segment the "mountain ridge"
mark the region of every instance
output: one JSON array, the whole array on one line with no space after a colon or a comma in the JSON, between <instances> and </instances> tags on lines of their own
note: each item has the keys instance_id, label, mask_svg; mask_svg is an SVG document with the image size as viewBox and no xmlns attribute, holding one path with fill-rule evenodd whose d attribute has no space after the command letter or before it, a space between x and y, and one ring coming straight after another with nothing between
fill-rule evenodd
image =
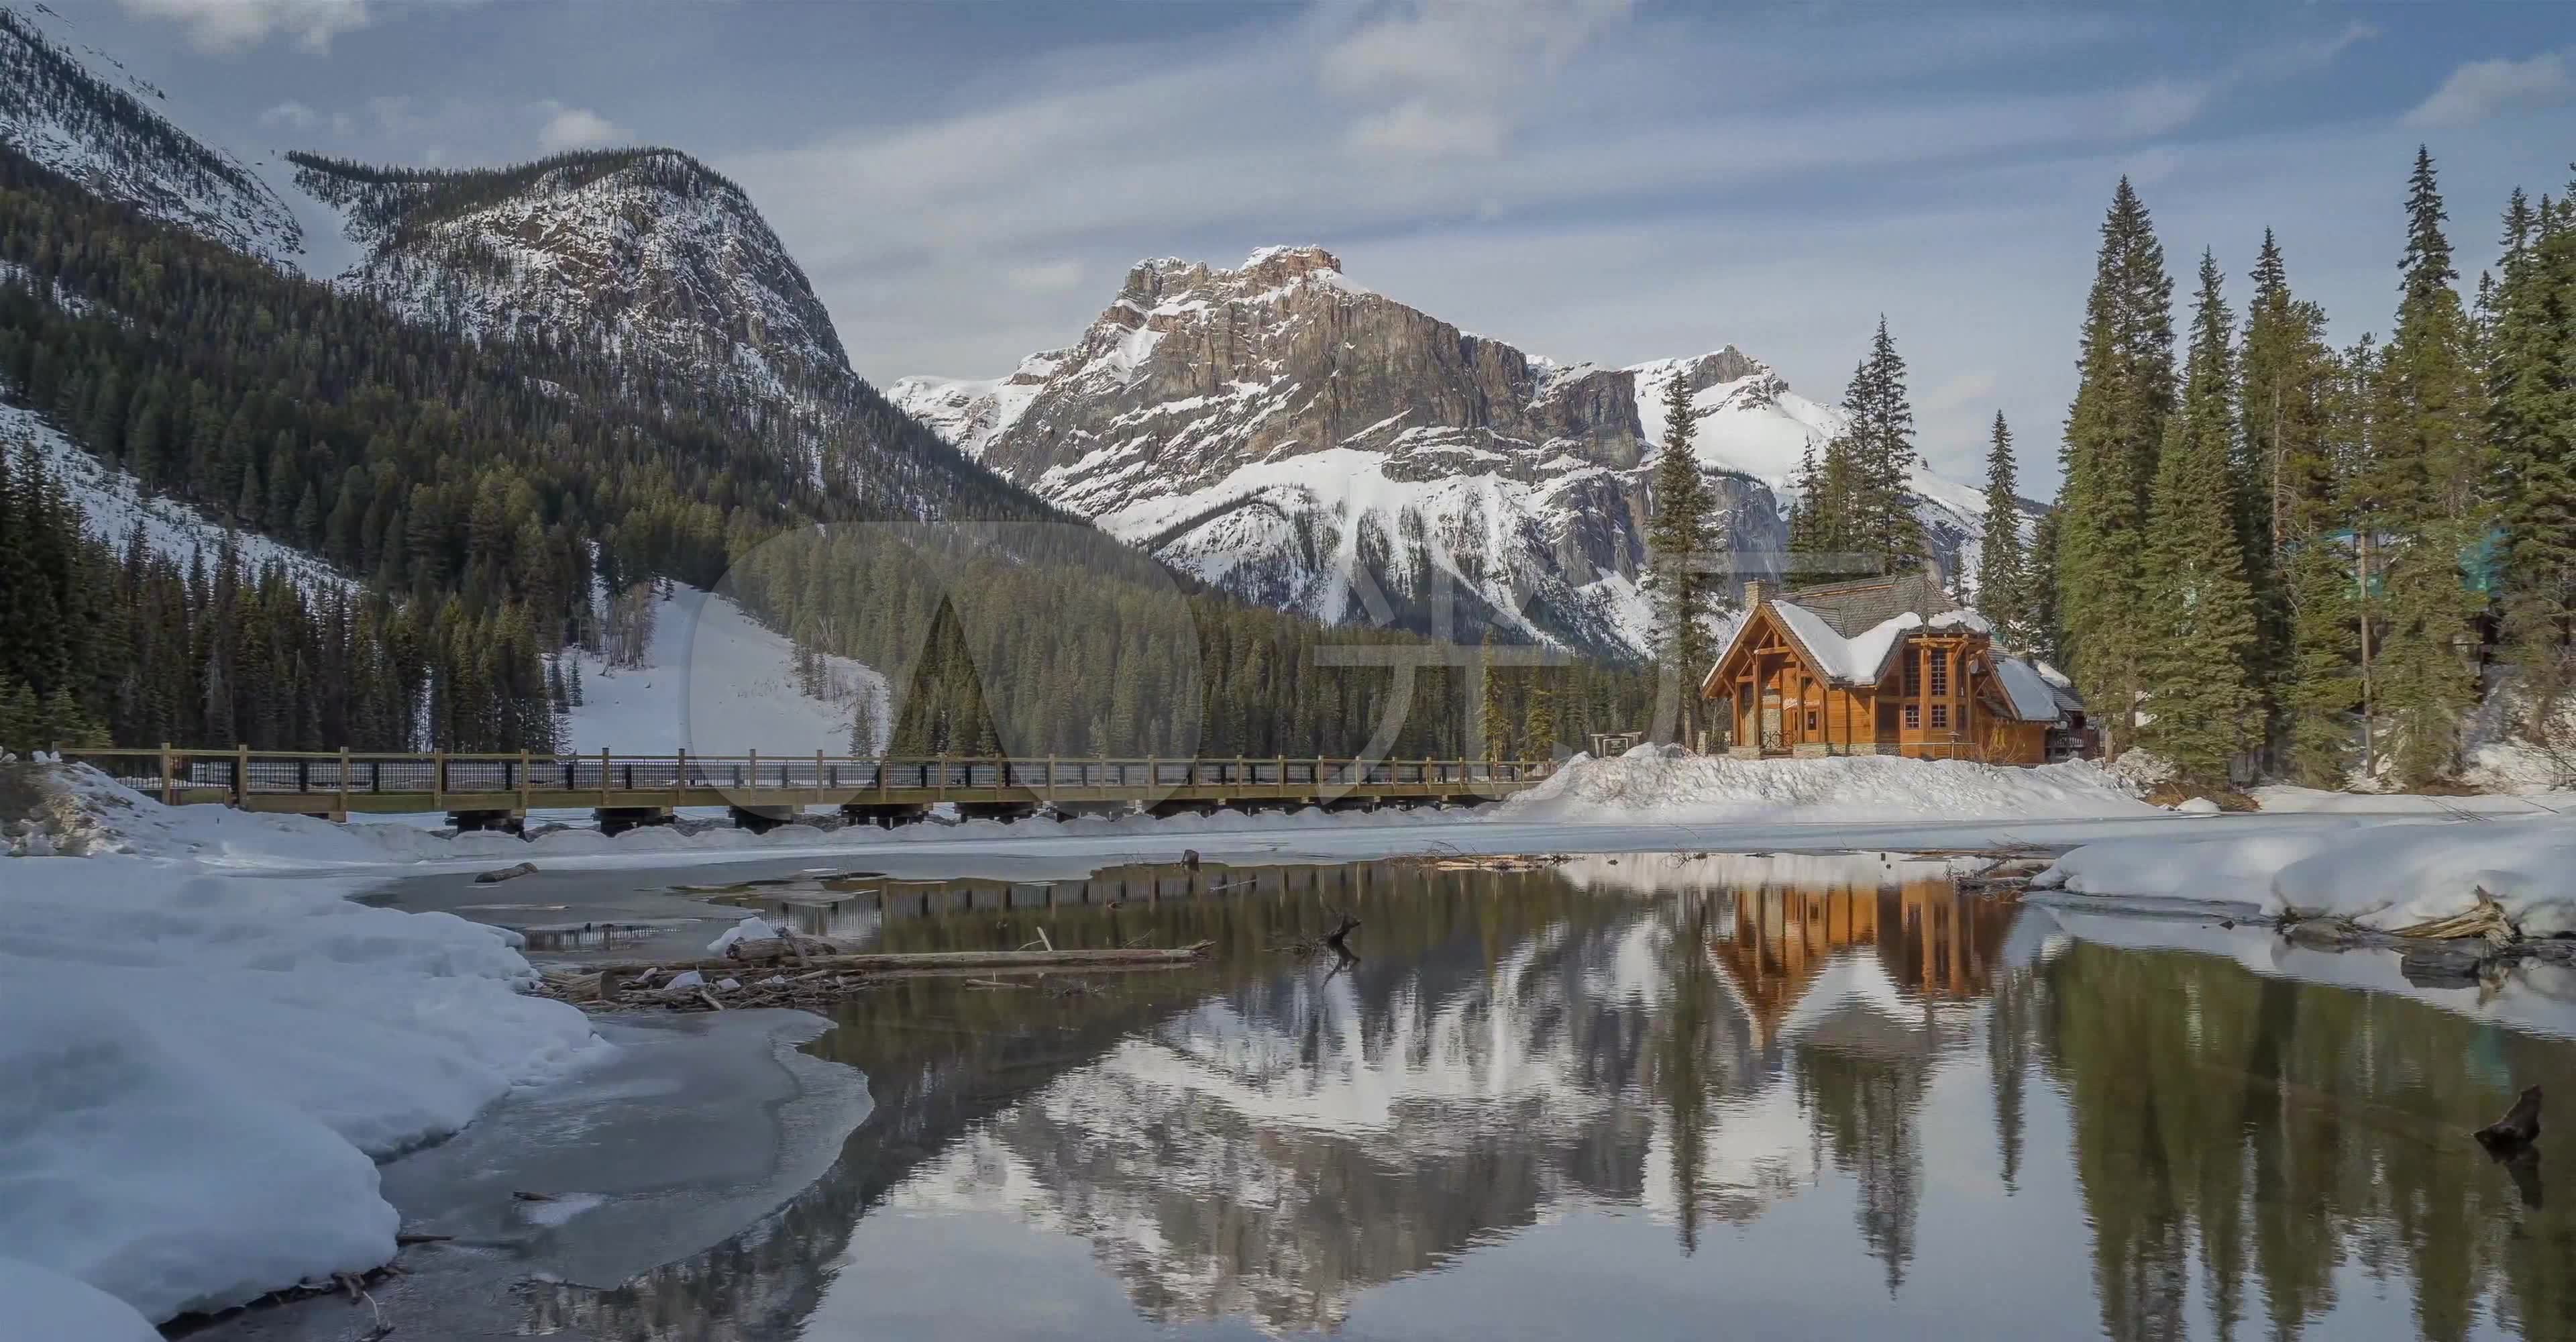
<instances>
[{"instance_id":1,"label":"mountain ridge","mask_svg":"<svg viewBox=\"0 0 2576 1342\"><path fill-rule=\"evenodd\" d=\"M71 26L63 16L40 3L25 10L0 5L0 143L103 196L277 265L287 265L304 251L302 228L283 199L236 157L191 135L154 106L167 96L97 47L67 42L45 30Z\"/></svg>"},{"instance_id":2,"label":"mountain ridge","mask_svg":"<svg viewBox=\"0 0 2576 1342\"><path fill-rule=\"evenodd\" d=\"M1748 577L1778 572L1787 538L1781 502L1800 456L1842 430L1841 411L1799 398L1770 366L1734 347L1622 367L1555 362L1456 327L1350 280L1327 249L1263 247L1233 270L1171 257L1139 261L1109 305L1074 344L1032 355L998 379L898 378L889 397L971 456L1180 568L1241 596L1328 619L1432 618L1433 586L1448 581L1479 597L1476 623L1589 652L1632 658L1646 648L1652 617L1637 585L1666 385L1683 376L1693 388L1697 451L1740 570ZM1971 567L1984 524L1981 493L1923 470L1917 508L1946 567Z\"/></svg>"}]
</instances>

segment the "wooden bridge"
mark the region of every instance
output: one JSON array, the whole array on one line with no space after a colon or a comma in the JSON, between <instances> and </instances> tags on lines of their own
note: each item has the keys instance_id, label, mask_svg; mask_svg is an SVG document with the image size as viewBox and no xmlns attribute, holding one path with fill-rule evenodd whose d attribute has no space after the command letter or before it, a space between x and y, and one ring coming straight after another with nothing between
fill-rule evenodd
<instances>
[{"instance_id":1,"label":"wooden bridge","mask_svg":"<svg viewBox=\"0 0 2576 1342\"><path fill-rule=\"evenodd\" d=\"M728 807L737 825L763 831L817 807L836 808L851 821L889 825L922 819L944 804L966 818L1186 813L1462 804L1498 799L1537 785L1554 771L1551 761L1342 759L1297 757L1033 759L959 756L875 758L827 755L548 753L206 751L166 748L66 750L64 759L91 764L125 785L170 804L223 803L251 811L345 819L351 814L444 813L462 829L517 829L531 810L590 809L607 833L668 821L682 807Z\"/></svg>"}]
</instances>

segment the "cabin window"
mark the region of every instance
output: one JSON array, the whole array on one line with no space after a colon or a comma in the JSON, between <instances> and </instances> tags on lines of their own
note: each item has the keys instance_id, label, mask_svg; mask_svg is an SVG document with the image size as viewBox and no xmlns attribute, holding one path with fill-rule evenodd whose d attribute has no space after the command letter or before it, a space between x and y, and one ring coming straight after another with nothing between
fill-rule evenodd
<instances>
[{"instance_id":1,"label":"cabin window","mask_svg":"<svg viewBox=\"0 0 2576 1342\"><path fill-rule=\"evenodd\" d=\"M1921 725L1921 710L1919 705L1910 703L1905 705L1903 711L1905 728L1909 730L1919 729Z\"/></svg>"},{"instance_id":2,"label":"cabin window","mask_svg":"<svg viewBox=\"0 0 2576 1342\"><path fill-rule=\"evenodd\" d=\"M1946 728L1950 725L1949 705L1945 703L1936 703L1931 706L1931 726L1937 729Z\"/></svg>"},{"instance_id":3,"label":"cabin window","mask_svg":"<svg viewBox=\"0 0 2576 1342\"><path fill-rule=\"evenodd\" d=\"M1818 731L1819 725L1819 715L1817 711L1809 710L1806 714L1806 731L1812 734Z\"/></svg>"},{"instance_id":4,"label":"cabin window","mask_svg":"<svg viewBox=\"0 0 2576 1342\"><path fill-rule=\"evenodd\" d=\"M1949 693L1949 656L1946 650L1933 650L1930 655L1930 693L1935 697L1946 697ZM1942 725L1942 712L1935 710L1935 726Z\"/></svg>"},{"instance_id":5,"label":"cabin window","mask_svg":"<svg viewBox=\"0 0 2576 1342\"><path fill-rule=\"evenodd\" d=\"M1903 668L1903 693L1908 696L1919 696L1921 692L1921 666L1919 657L1909 656L1904 659Z\"/></svg>"}]
</instances>

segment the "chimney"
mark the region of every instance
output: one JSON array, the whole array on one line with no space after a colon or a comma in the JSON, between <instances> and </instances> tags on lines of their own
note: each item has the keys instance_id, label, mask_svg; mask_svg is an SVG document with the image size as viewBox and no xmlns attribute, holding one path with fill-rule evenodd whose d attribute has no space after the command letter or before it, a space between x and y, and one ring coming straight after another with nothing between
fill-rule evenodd
<instances>
[{"instance_id":1,"label":"chimney","mask_svg":"<svg viewBox=\"0 0 2576 1342\"><path fill-rule=\"evenodd\" d=\"M1770 585L1766 580L1755 579L1746 581L1744 587L1744 606L1748 610L1758 609L1769 596Z\"/></svg>"}]
</instances>

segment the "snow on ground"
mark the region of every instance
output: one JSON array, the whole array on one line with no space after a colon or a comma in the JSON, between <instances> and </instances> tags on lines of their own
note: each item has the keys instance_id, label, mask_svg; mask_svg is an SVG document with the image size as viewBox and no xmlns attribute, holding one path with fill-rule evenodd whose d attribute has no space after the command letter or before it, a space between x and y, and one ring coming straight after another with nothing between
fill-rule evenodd
<instances>
[{"instance_id":1,"label":"snow on ground","mask_svg":"<svg viewBox=\"0 0 2576 1342\"><path fill-rule=\"evenodd\" d=\"M2082 846L2066 854L2032 884L2081 894L2195 903L2246 902L2270 915L2344 918L2364 927L2391 932L2473 911L2482 889L2528 937L2576 932L2576 818L2540 816L2473 823L2459 821L2371 823L2357 817L2336 818L2292 832L2244 832L2234 827L2147 839L2114 840Z\"/></svg>"},{"instance_id":2,"label":"snow on ground","mask_svg":"<svg viewBox=\"0 0 2576 1342\"><path fill-rule=\"evenodd\" d=\"M89 1283L153 1319L238 1304L302 1280L369 1268L393 1257L396 1212L379 1194L375 1160L451 1134L512 1088L556 1077L601 1051L580 1011L518 992L534 976L511 933L444 914L410 914L350 902L351 881L215 871L198 858L388 852L361 832L341 831L332 850L318 833L163 808L88 771L73 772L82 799L109 812L109 842L129 855L0 858L0 1088L0 1257ZM21 1286L0 1284L0 1316L16 1320Z\"/></svg>"},{"instance_id":3,"label":"snow on ground","mask_svg":"<svg viewBox=\"0 0 2576 1342\"><path fill-rule=\"evenodd\" d=\"M659 600L645 667L611 670L600 656L576 652L585 702L569 714L570 743L575 750L645 754L687 749L693 753L739 755L751 750L788 755L809 755L819 747L838 755L846 749L856 708L864 695L874 701L879 750L891 733L885 677L856 660L823 655L826 694L819 698L805 693L795 673L794 642L754 621L732 599L681 587Z\"/></svg>"},{"instance_id":4,"label":"snow on ground","mask_svg":"<svg viewBox=\"0 0 2576 1342\"><path fill-rule=\"evenodd\" d=\"M1935 816L1950 819L2114 818L2157 813L2099 767L2079 761L2026 769L1972 763L1874 756L1757 760L1636 753L1602 761L1579 755L1543 784L1504 803L1500 816L1518 820L1645 819L1703 823L1764 819L1876 821L1897 817Z\"/></svg>"},{"instance_id":5,"label":"snow on ground","mask_svg":"<svg viewBox=\"0 0 2576 1342\"><path fill-rule=\"evenodd\" d=\"M261 536L233 531L186 504L149 494L132 473L109 465L75 443L33 411L0 404L0 449L14 461L21 447L32 446L48 472L58 478L83 512L88 530L120 550L139 527L149 549L184 566L200 551L210 564L229 535L248 567L255 571L272 562L281 563L305 591L350 587L349 580L317 557Z\"/></svg>"},{"instance_id":6,"label":"snow on ground","mask_svg":"<svg viewBox=\"0 0 2576 1342\"><path fill-rule=\"evenodd\" d=\"M5 1302L12 1328L25 1330L23 1336L36 1339L76 1339L80 1342L159 1342L161 1334L129 1305L78 1280L0 1256L0 1302Z\"/></svg>"}]
</instances>

